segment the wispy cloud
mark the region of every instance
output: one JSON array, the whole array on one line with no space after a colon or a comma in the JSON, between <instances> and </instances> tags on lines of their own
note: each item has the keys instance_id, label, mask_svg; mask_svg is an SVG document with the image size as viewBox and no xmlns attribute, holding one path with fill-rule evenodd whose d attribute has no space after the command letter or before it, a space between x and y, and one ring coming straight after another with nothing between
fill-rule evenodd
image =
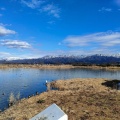
<instances>
[{"instance_id":1,"label":"wispy cloud","mask_svg":"<svg viewBox=\"0 0 120 120\"><path fill-rule=\"evenodd\" d=\"M61 17L60 16L60 8L58 8L58 6L53 4L52 2L52 4L48 4L46 0L29 0L31 1L25 0L21 0L21 3L32 9L36 9L40 11L41 12L45 12L49 15L51 15L57 18Z\"/></svg>"},{"instance_id":2,"label":"wispy cloud","mask_svg":"<svg viewBox=\"0 0 120 120\"><path fill-rule=\"evenodd\" d=\"M0 23L0 26L4 26L4 27L13 25L11 24L6 24Z\"/></svg>"},{"instance_id":3,"label":"wispy cloud","mask_svg":"<svg viewBox=\"0 0 120 120\"><path fill-rule=\"evenodd\" d=\"M32 1L25 0L21 0L21 3L27 6L28 7L32 8L33 9L40 7L40 5L44 3L44 1L42 0L30 0Z\"/></svg>"},{"instance_id":4,"label":"wispy cloud","mask_svg":"<svg viewBox=\"0 0 120 120\"><path fill-rule=\"evenodd\" d=\"M107 8L103 7L97 11L102 12L111 12L113 10L111 8Z\"/></svg>"},{"instance_id":5,"label":"wispy cloud","mask_svg":"<svg viewBox=\"0 0 120 120\"><path fill-rule=\"evenodd\" d=\"M27 49L31 48L31 45L28 43L24 41L16 40L1 40L0 43L1 41L0 45L5 46L9 48L18 48Z\"/></svg>"},{"instance_id":6,"label":"wispy cloud","mask_svg":"<svg viewBox=\"0 0 120 120\"><path fill-rule=\"evenodd\" d=\"M0 56L3 56L1 57L5 56L9 56L10 54L11 53L4 52L0 52Z\"/></svg>"},{"instance_id":7,"label":"wispy cloud","mask_svg":"<svg viewBox=\"0 0 120 120\"><path fill-rule=\"evenodd\" d=\"M5 28L5 26L0 25L0 36L3 36L11 34L15 34L17 33L13 30L12 30Z\"/></svg>"},{"instance_id":8,"label":"wispy cloud","mask_svg":"<svg viewBox=\"0 0 120 120\"><path fill-rule=\"evenodd\" d=\"M67 50L63 50L49 51L40 51L33 53L35 54L31 53L34 55L30 55L35 57L36 55L36 58L42 57L47 55L54 56L65 55L69 56L70 55L86 55L101 54L112 55L113 54L117 54L120 52L116 49L114 49L100 48L96 47L92 49L87 50L89 49L73 49L69 50L71 49Z\"/></svg>"},{"instance_id":9,"label":"wispy cloud","mask_svg":"<svg viewBox=\"0 0 120 120\"><path fill-rule=\"evenodd\" d=\"M40 10L40 11L45 12L46 12L50 15L52 15L57 18L61 17L60 16L59 13L60 15L60 8L59 8L56 6L52 4L49 4L45 6L41 9Z\"/></svg>"},{"instance_id":10,"label":"wispy cloud","mask_svg":"<svg viewBox=\"0 0 120 120\"><path fill-rule=\"evenodd\" d=\"M39 57L33 54L19 53L12 53L4 52L0 52L0 60L3 59L11 60L24 59L38 58L40 57L39 55Z\"/></svg>"},{"instance_id":11,"label":"wispy cloud","mask_svg":"<svg viewBox=\"0 0 120 120\"><path fill-rule=\"evenodd\" d=\"M49 24L55 24L55 21L48 21L50 22L46 22Z\"/></svg>"},{"instance_id":12,"label":"wispy cloud","mask_svg":"<svg viewBox=\"0 0 120 120\"><path fill-rule=\"evenodd\" d=\"M120 0L114 0L117 5L120 6Z\"/></svg>"},{"instance_id":13,"label":"wispy cloud","mask_svg":"<svg viewBox=\"0 0 120 120\"><path fill-rule=\"evenodd\" d=\"M3 59L5 59L11 56L11 54L7 52L0 52L0 60Z\"/></svg>"},{"instance_id":14,"label":"wispy cloud","mask_svg":"<svg viewBox=\"0 0 120 120\"><path fill-rule=\"evenodd\" d=\"M32 51L28 53L25 53L25 51L22 53L14 53L0 52L0 59L6 59L10 60L21 59L25 59L38 58L43 57L47 55L53 56L68 55L66 56L73 55L90 55L97 54L110 55L119 53L119 52L112 49L110 50L103 48L105 49L100 49L96 48L98 49L88 50L79 50L81 49L73 50L69 50L65 51L65 50L49 51L44 51L34 52Z\"/></svg>"},{"instance_id":15,"label":"wispy cloud","mask_svg":"<svg viewBox=\"0 0 120 120\"><path fill-rule=\"evenodd\" d=\"M7 9L3 7L1 7L0 10L4 11L5 10Z\"/></svg>"},{"instance_id":16,"label":"wispy cloud","mask_svg":"<svg viewBox=\"0 0 120 120\"><path fill-rule=\"evenodd\" d=\"M85 46L92 46L94 45L108 47L112 46L116 46L120 45L120 32L114 32L110 31L112 32L101 32L87 35L81 36L68 36L63 42L64 44L70 47Z\"/></svg>"}]
</instances>

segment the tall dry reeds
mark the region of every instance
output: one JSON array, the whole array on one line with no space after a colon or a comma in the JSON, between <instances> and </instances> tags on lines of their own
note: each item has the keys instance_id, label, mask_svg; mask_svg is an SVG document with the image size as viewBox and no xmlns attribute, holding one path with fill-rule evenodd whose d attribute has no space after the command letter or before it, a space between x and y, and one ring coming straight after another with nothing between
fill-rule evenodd
<instances>
[{"instance_id":1,"label":"tall dry reeds","mask_svg":"<svg viewBox=\"0 0 120 120\"><path fill-rule=\"evenodd\" d=\"M51 89L51 83L49 81L46 85L47 87L47 91L50 91Z\"/></svg>"},{"instance_id":2,"label":"tall dry reeds","mask_svg":"<svg viewBox=\"0 0 120 120\"><path fill-rule=\"evenodd\" d=\"M13 103L12 104L16 102L16 100L14 95L11 91L11 93L9 97L9 103Z\"/></svg>"},{"instance_id":3,"label":"tall dry reeds","mask_svg":"<svg viewBox=\"0 0 120 120\"><path fill-rule=\"evenodd\" d=\"M17 102L20 98L20 91L16 96L15 98L15 95L11 92L10 96L9 97L9 101L8 99L9 103L9 106L11 106Z\"/></svg>"}]
</instances>

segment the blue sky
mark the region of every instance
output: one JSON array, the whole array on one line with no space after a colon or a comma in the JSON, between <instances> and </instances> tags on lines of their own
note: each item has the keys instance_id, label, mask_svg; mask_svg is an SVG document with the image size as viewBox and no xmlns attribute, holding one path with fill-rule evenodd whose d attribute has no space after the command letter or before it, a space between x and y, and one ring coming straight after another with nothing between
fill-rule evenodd
<instances>
[{"instance_id":1,"label":"blue sky","mask_svg":"<svg viewBox=\"0 0 120 120\"><path fill-rule=\"evenodd\" d=\"M36 58L41 57L47 55L75 55L98 54L120 54L120 0L0 0L0 59L9 58L9 59L18 58Z\"/></svg>"}]
</instances>

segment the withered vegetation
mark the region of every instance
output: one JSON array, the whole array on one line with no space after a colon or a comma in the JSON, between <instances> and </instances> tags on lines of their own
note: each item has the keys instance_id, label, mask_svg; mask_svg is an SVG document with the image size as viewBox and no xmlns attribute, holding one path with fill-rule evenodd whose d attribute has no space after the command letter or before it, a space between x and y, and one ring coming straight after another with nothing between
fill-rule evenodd
<instances>
[{"instance_id":1,"label":"withered vegetation","mask_svg":"<svg viewBox=\"0 0 120 120\"><path fill-rule=\"evenodd\" d=\"M24 99L20 101L8 109L1 113L0 114L0 120L29 120L29 119L37 114L53 103L55 103L68 115L69 119L70 120L118 120L120 116L120 91L104 86L104 84L102 84L106 82L106 79L95 78L91 78L83 79L77 78L79 79L61 80L55 81L51 83L52 88L53 87L58 88L58 90L53 90L46 92L43 93L27 99Z\"/></svg>"}]
</instances>

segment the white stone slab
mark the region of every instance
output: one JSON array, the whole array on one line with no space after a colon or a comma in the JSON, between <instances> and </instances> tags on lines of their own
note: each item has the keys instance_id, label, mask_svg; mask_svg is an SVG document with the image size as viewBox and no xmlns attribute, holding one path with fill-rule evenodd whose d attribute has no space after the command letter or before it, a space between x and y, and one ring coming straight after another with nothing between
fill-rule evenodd
<instances>
[{"instance_id":1,"label":"white stone slab","mask_svg":"<svg viewBox=\"0 0 120 120\"><path fill-rule=\"evenodd\" d=\"M47 108L40 113L35 116L29 120L68 120L68 116L55 104L53 104Z\"/></svg>"}]
</instances>

